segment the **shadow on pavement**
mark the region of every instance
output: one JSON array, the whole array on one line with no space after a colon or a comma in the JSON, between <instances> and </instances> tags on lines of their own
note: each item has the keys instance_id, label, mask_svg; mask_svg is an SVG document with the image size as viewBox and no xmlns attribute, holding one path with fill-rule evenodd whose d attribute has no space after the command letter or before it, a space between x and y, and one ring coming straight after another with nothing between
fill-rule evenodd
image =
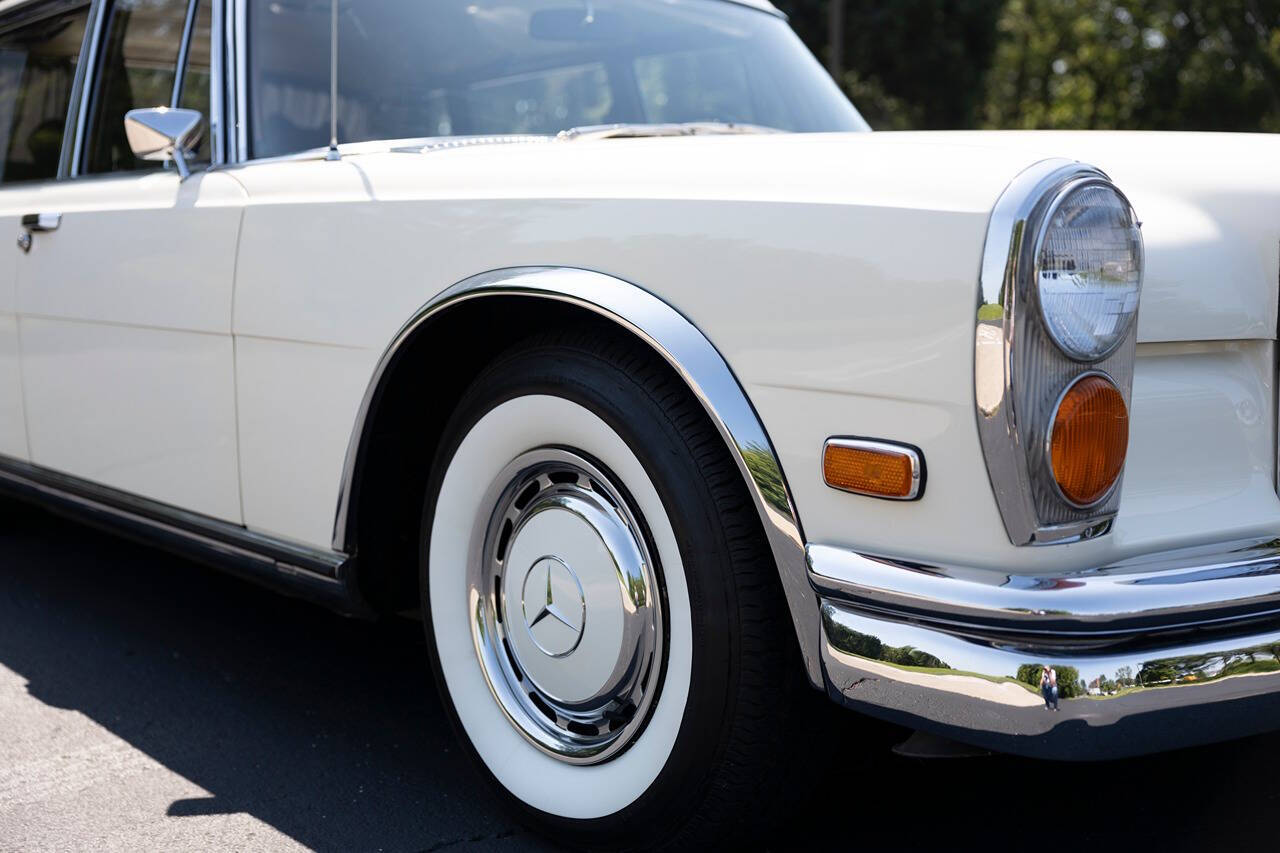
<instances>
[{"instance_id":1,"label":"shadow on pavement","mask_svg":"<svg viewBox=\"0 0 1280 853\"><path fill-rule=\"evenodd\" d=\"M47 705L79 711L161 764L212 793L211 797L174 801L167 812L174 817L245 812L311 848L323 850L425 850L492 842L550 850L511 822L457 749L430 679L418 626L382 627L350 620L28 508L0 502L0 663L27 679L30 695ZM785 849L838 843L867 851L911 848L1024 849L1032 845L1157 845L1164 849L1254 846L1274 850L1274 816L1280 805L1280 736L1272 735L1152 757L1100 764L1060 764L1001 757L923 761L892 756L885 747L900 733L865 723L814 694L814 719L831 745L811 758L810 785L788 826L779 826L771 847Z\"/></svg>"},{"instance_id":2,"label":"shadow on pavement","mask_svg":"<svg viewBox=\"0 0 1280 853\"><path fill-rule=\"evenodd\" d=\"M504 839L525 834L509 821L458 749L435 694L418 625L389 628L354 621L29 508L0 503L0 663L27 679L29 694L47 705L79 711L160 763L212 793L211 798L175 801L167 813L176 816L246 812L311 848L326 850L420 850L460 842Z\"/></svg>"}]
</instances>

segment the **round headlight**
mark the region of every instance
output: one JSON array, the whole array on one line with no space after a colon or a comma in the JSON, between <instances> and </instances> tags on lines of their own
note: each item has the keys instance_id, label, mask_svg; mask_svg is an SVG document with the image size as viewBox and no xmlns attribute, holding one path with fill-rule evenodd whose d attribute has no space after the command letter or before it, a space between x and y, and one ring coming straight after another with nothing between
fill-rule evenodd
<instances>
[{"instance_id":1,"label":"round headlight","mask_svg":"<svg viewBox=\"0 0 1280 853\"><path fill-rule=\"evenodd\" d=\"M1049 210L1036 250L1035 275L1042 317L1050 337L1067 356L1080 361L1096 361L1110 354L1122 342L1137 312L1142 275L1142 237L1128 201L1112 186L1100 180L1089 180L1063 190Z\"/></svg>"}]
</instances>

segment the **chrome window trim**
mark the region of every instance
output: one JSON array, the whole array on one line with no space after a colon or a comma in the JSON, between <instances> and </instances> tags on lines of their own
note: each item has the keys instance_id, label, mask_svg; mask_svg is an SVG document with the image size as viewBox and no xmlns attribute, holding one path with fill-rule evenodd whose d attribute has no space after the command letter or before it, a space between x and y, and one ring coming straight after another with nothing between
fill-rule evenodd
<instances>
[{"instance_id":1,"label":"chrome window trim","mask_svg":"<svg viewBox=\"0 0 1280 853\"><path fill-rule=\"evenodd\" d=\"M225 42L223 28L225 24L224 0L209 0L212 4L210 60L210 104L209 129L212 140L212 167L217 167L226 163L224 99L224 46Z\"/></svg>"},{"instance_id":2,"label":"chrome window trim","mask_svg":"<svg viewBox=\"0 0 1280 853\"><path fill-rule=\"evenodd\" d=\"M169 107L178 109L183 91L187 69L187 64L194 28L195 20L200 0L188 0L188 4L176 62L174 81Z\"/></svg>"},{"instance_id":3,"label":"chrome window trim","mask_svg":"<svg viewBox=\"0 0 1280 853\"><path fill-rule=\"evenodd\" d=\"M767 0L724 0L736 5L748 8L780 18L785 21L789 21L789 16L783 12Z\"/></svg>"},{"instance_id":4,"label":"chrome window trim","mask_svg":"<svg viewBox=\"0 0 1280 853\"><path fill-rule=\"evenodd\" d=\"M39 1L37 0L3 0L0 4L0 15L4 15L21 10L24 7Z\"/></svg>"},{"instance_id":5,"label":"chrome window trim","mask_svg":"<svg viewBox=\"0 0 1280 853\"><path fill-rule=\"evenodd\" d=\"M823 453L819 461L820 477L828 487L848 493L896 501L915 501L922 495L924 484L924 469L922 453L916 446L884 440L849 437L831 437L824 442ZM884 454L906 456L910 462L912 473L912 484L908 495L899 497L832 485L825 478L825 461L826 450L831 447L865 450Z\"/></svg>"},{"instance_id":6,"label":"chrome window trim","mask_svg":"<svg viewBox=\"0 0 1280 853\"><path fill-rule=\"evenodd\" d=\"M89 8L94 0L0 0L0 33L19 28L53 15L80 8Z\"/></svg>"},{"instance_id":7,"label":"chrome window trim","mask_svg":"<svg viewBox=\"0 0 1280 853\"><path fill-rule=\"evenodd\" d=\"M98 51L104 34L107 7L112 0L91 0L92 4L89 22L86 28L86 47L81 51L82 60L78 65L73 96L74 111L69 115L68 130L74 124L74 141L69 155L65 136L62 157L66 167L65 174L60 164L59 178L103 177L84 172L82 167L89 109L97 76ZM221 140L217 122L221 101L219 89L222 73L219 48L221 34L218 25L224 0L209 0L212 4L213 16L210 79L210 129L214 142L214 165L221 164L220 154ZM177 107L186 75L186 62L200 0L189 0L178 55L170 106Z\"/></svg>"},{"instance_id":8,"label":"chrome window trim","mask_svg":"<svg viewBox=\"0 0 1280 853\"><path fill-rule=\"evenodd\" d=\"M82 49L80 66L77 70L77 79L80 89L78 93L72 92L77 101L74 124L75 128L74 142L65 177L73 178L79 176L82 170L81 164L89 111L89 100L91 96L96 75L98 52L101 41L105 17L105 10L109 0L93 0L89 21L86 31L87 49Z\"/></svg>"},{"instance_id":9,"label":"chrome window trim","mask_svg":"<svg viewBox=\"0 0 1280 853\"><path fill-rule=\"evenodd\" d=\"M1019 280L1019 269L1035 269L1036 255L1027 253L1038 248L1050 207L1064 195L1064 189L1095 181L1116 189L1106 174L1093 166L1062 158L1038 161L1017 175L997 200L989 220L980 273L974 344L975 413L979 436L993 493L1010 541L1016 545L1047 544L1073 541L1107 533L1116 513L1123 474L1104 499L1088 508L1089 517L1042 521L1033 489L1044 489L1047 476L1050 491L1060 491L1048 465L1032 466L1027 454L1040 453L1041 447L1031 448L1020 435L1018 403L1013 373L1018 349L1043 321L1035 282ZM1108 375L1130 406L1136 321L1112 353L1091 363L1080 363L1053 345L1061 364L1078 366L1078 375L1094 368ZM1042 411L1021 413L1028 429L1033 429ZM1080 513L1081 508L1064 501L1057 512ZM1048 336L1047 328L1037 333Z\"/></svg>"},{"instance_id":10,"label":"chrome window trim","mask_svg":"<svg viewBox=\"0 0 1280 853\"><path fill-rule=\"evenodd\" d=\"M231 105L232 117L228 130L234 143L231 160L238 163L247 160L248 145L247 124L248 115L247 96L247 0L233 0L231 52L230 63L234 95L234 101Z\"/></svg>"},{"instance_id":11,"label":"chrome window trim","mask_svg":"<svg viewBox=\"0 0 1280 853\"><path fill-rule=\"evenodd\" d=\"M571 304L613 321L623 330L638 337L675 369L705 409L732 454L759 515L786 596L809 678L815 686L821 684L816 596L808 581L803 535L795 505L780 462L763 424L730 366L697 326L671 305L635 284L596 271L564 267L519 267L491 271L462 280L431 298L396 334L379 359L355 419L345 459L334 527L333 550L353 554L357 540L353 500L369 423L385 378L402 347L430 322L458 304L475 299L499 296L545 299ZM754 466L747 465L747 454L752 455Z\"/></svg>"}]
</instances>

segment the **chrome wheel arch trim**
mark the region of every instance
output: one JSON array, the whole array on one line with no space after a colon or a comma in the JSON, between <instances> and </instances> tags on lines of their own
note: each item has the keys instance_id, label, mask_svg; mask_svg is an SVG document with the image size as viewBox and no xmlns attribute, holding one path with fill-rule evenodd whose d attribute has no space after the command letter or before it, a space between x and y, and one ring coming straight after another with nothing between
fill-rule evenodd
<instances>
[{"instance_id":1,"label":"chrome wheel arch trim","mask_svg":"<svg viewBox=\"0 0 1280 853\"><path fill-rule=\"evenodd\" d=\"M427 302L396 334L379 359L357 414L346 454L335 521L333 547L339 552L354 553L356 537L352 505L366 429L388 371L401 349L425 325L461 303L480 298L513 296L551 300L571 304L610 320L645 343L674 368L705 409L733 456L760 518L782 585L811 684L821 686L820 626L816 595L808 581L803 532L781 464L764 426L731 367L705 334L676 308L640 286L601 272L578 267L510 267L487 272L459 281Z\"/></svg>"}]
</instances>

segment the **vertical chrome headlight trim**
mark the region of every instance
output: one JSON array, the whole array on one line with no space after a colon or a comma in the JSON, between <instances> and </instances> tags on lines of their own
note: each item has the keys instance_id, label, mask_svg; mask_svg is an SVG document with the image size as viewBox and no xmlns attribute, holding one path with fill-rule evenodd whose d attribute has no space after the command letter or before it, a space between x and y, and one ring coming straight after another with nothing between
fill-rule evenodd
<instances>
[{"instance_id":1,"label":"vertical chrome headlight trim","mask_svg":"<svg viewBox=\"0 0 1280 853\"><path fill-rule=\"evenodd\" d=\"M993 492L1009 538L1016 545L1039 544L1089 538L1106 531L1117 510L1120 492L1119 481L1104 500L1083 509L1064 502L1057 488L1041 438L1061 392L1082 373L1097 370L1109 374L1121 390L1126 406L1130 405L1137 321L1132 322L1121 343L1109 354L1088 365L1070 359L1052 340L1041 315L1035 279L1036 256L1050 211L1068 192L1084 183L1101 183L1115 189L1108 176L1094 167L1058 157L1037 162L1016 176L995 204L988 225L980 276L975 332L975 408L979 434Z\"/></svg>"}]
</instances>

